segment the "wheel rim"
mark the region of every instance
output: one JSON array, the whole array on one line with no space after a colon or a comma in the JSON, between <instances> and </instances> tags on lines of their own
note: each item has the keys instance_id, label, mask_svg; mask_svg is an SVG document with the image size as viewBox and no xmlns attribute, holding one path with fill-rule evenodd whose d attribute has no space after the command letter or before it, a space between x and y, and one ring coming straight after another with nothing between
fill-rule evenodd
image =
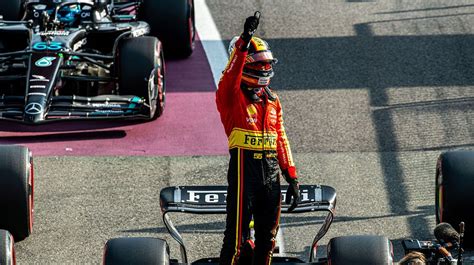
<instances>
[{"instance_id":1,"label":"wheel rim","mask_svg":"<svg viewBox=\"0 0 474 265\"><path fill-rule=\"evenodd\" d=\"M163 111L165 107L166 94L165 83L165 77L163 69L164 66L163 61L163 57L161 57L161 65L160 70L158 73L158 97L160 100L160 112L164 112Z\"/></svg>"},{"instance_id":2,"label":"wheel rim","mask_svg":"<svg viewBox=\"0 0 474 265\"><path fill-rule=\"evenodd\" d=\"M158 92L159 108L160 114L163 112L165 104L166 94L165 96L166 91L165 91L164 72L164 65L162 53L160 57L161 65L158 72L157 71L157 75L158 81L157 79Z\"/></svg>"},{"instance_id":3,"label":"wheel rim","mask_svg":"<svg viewBox=\"0 0 474 265\"><path fill-rule=\"evenodd\" d=\"M150 87L148 91L149 95L150 113L150 118L155 118L161 115L163 111L164 107L165 100L164 69L164 62L162 50L159 43L155 48L155 54L159 54L159 56L155 57L155 65L150 77L148 86ZM156 69L155 74L153 71Z\"/></svg>"}]
</instances>

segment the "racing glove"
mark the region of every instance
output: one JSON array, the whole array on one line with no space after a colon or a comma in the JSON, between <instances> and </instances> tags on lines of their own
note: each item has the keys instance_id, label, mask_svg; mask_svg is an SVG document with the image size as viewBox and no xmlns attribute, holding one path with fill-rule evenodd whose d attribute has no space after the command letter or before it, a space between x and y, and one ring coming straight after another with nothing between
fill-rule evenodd
<instances>
[{"instance_id":1,"label":"racing glove","mask_svg":"<svg viewBox=\"0 0 474 265\"><path fill-rule=\"evenodd\" d=\"M260 16L260 12L258 11L256 11L254 15L247 18L244 24L244 30L241 36L241 37L245 42L247 44L249 43L252 37L256 31L258 27L259 23Z\"/></svg>"},{"instance_id":2,"label":"racing glove","mask_svg":"<svg viewBox=\"0 0 474 265\"><path fill-rule=\"evenodd\" d=\"M297 177L291 177L287 170L283 172L285 178L289 185L286 194L285 202L288 204L292 203L288 209L288 213L292 211L297 207L300 196L299 186L298 179Z\"/></svg>"}]
</instances>

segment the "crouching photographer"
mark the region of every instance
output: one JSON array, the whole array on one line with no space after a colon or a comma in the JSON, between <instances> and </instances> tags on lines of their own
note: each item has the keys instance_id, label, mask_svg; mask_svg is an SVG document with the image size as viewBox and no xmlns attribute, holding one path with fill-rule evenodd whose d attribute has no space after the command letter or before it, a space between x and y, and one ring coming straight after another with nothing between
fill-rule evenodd
<instances>
[{"instance_id":1,"label":"crouching photographer","mask_svg":"<svg viewBox=\"0 0 474 265\"><path fill-rule=\"evenodd\" d=\"M412 251L408 253L399 261L399 265L423 265L427 264L427 261L425 256L423 253L416 251Z\"/></svg>"},{"instance_id":2,"label":"crouching photographer","mask_svg":"<svg viewBox=\"0 0 474 265\"><path fill-rule=\"evenodd\" d=\"M406 254L399 262L400 265L436 264L444 264L455 265L463 263L463 247L464 223L461 221L459 234L449 223L441 223L436 226L434 230L434 234L437 240L431 241L423 241L412 239L403 240L402 244Z\"/></svg>"}]
</instances>

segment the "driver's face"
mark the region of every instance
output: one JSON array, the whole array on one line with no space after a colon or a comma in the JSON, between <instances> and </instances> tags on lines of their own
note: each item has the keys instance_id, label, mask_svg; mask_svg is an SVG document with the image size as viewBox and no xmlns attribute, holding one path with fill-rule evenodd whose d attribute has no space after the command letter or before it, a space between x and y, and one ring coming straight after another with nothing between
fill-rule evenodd
<instances>
[{"instance_id":1,"label":"driver's face","mask_svg":"<svg viewBox=\"0 0 474 265\"><path fill-rule=\"evenodd\" d=\"M271 63L267 62L256 62L254 63L247 64L244 66L250 69L257 70L265 70L265 71L273 69Z\"/></svg>"}]
</instances>

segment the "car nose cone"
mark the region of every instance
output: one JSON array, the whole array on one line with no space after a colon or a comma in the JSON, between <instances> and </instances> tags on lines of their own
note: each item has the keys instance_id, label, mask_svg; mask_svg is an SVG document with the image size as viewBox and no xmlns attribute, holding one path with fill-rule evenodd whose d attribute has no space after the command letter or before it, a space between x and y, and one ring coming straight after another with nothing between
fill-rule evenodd
<instances>
[{"instance_id":1,"label":"car nose cone","mask_svg":"<svg viewBox=\"0 0 474 265\"><path fill-rule=\"evenodd\" d=\"M45 119L43 117L44 111L44 106L39 103L34 102L26 105L24 111L24 121L30 123L37 123Z\"/></svg>"}]
</instances>

